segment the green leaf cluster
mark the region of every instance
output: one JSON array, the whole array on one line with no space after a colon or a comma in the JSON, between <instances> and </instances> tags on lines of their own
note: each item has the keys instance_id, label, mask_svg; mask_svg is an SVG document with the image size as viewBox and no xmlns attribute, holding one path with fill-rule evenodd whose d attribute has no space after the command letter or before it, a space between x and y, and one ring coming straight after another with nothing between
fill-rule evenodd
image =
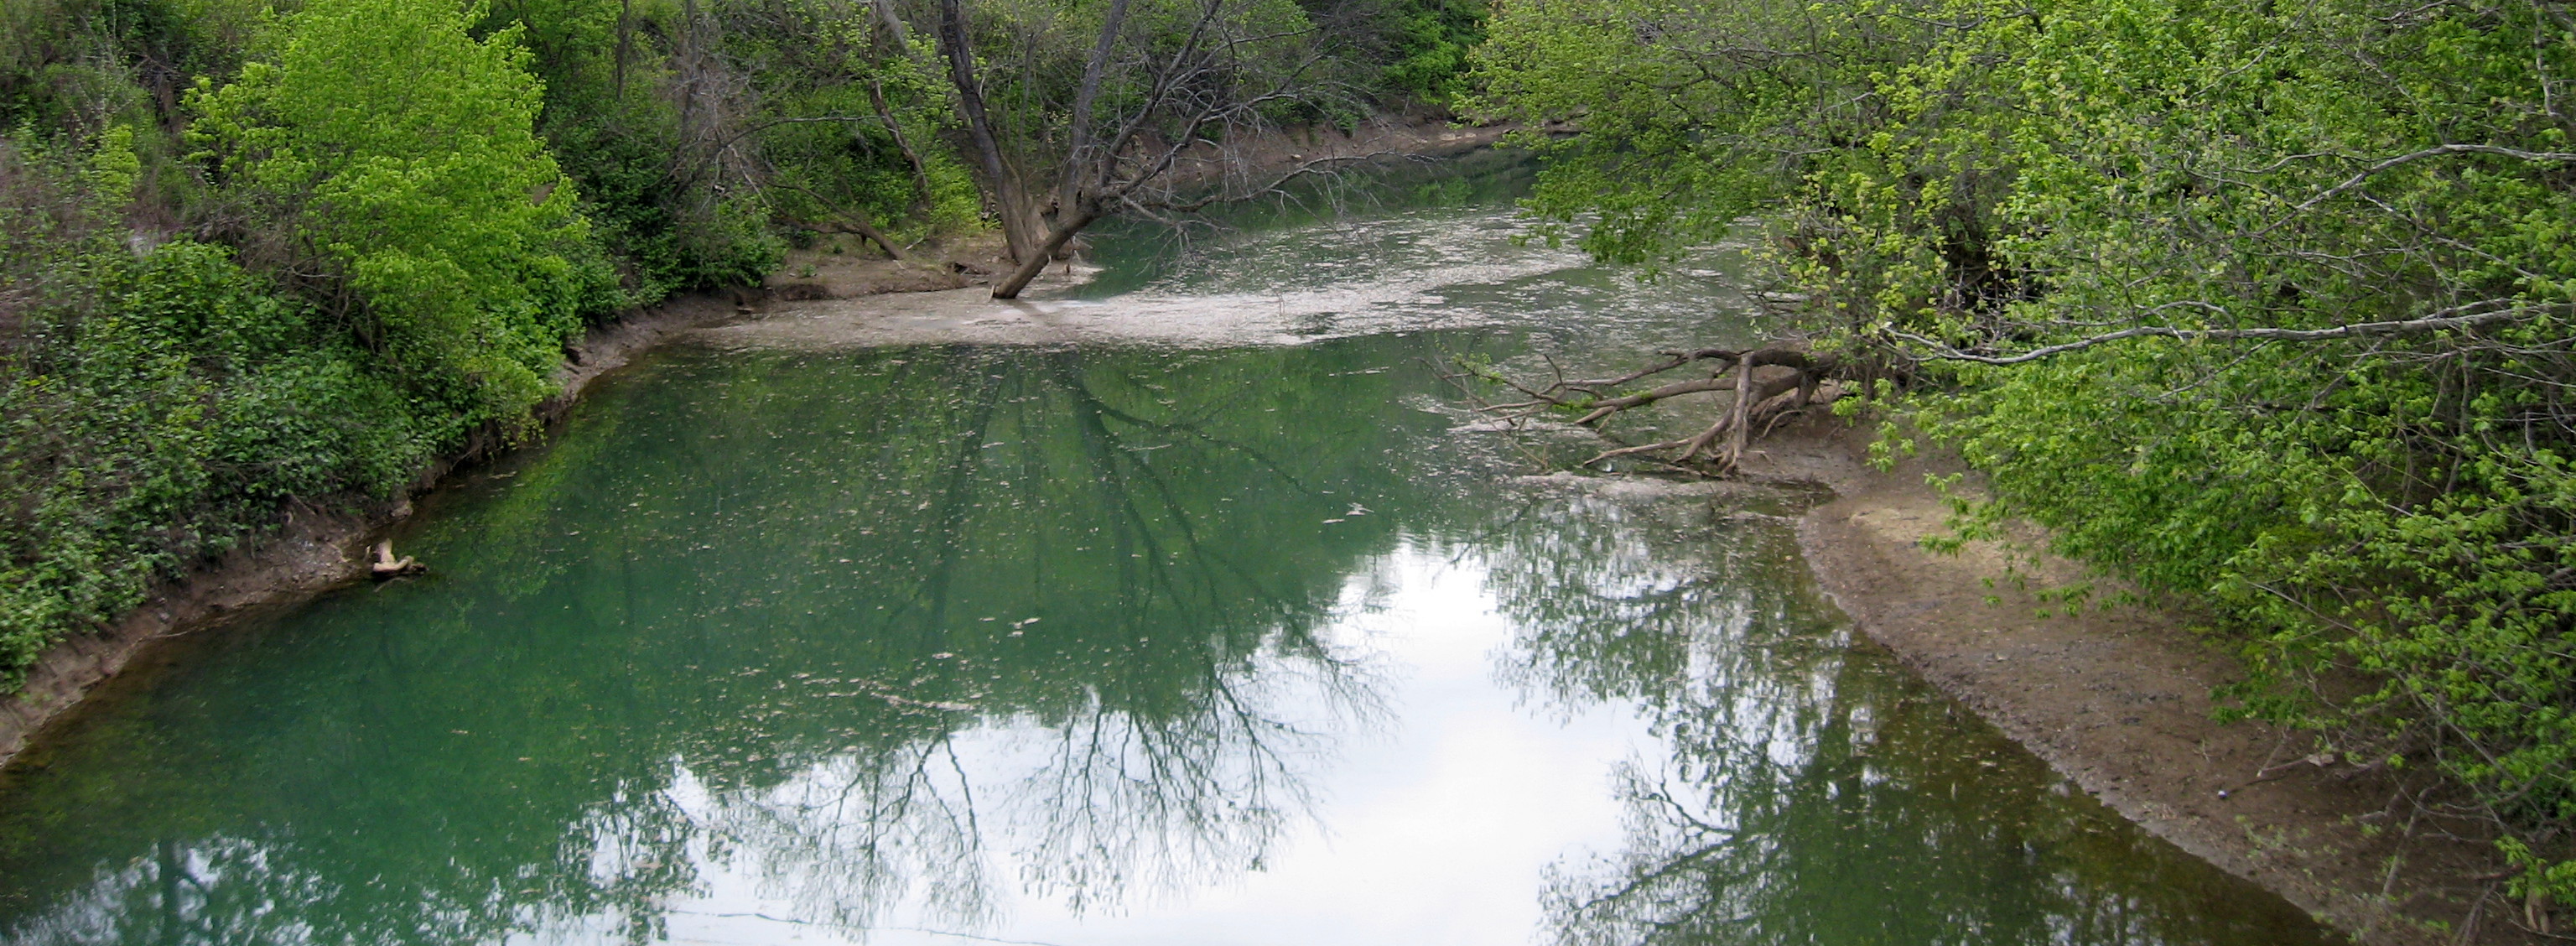
<instances>
[{"instance_id":1,"label":"green leaf cluster","mask_svg":"<svg viewBox=\"0 0 2576 946\"><path fill-rule=\"evenodd\" d=\"M12 284L41 293L8 324L8 356L0 368L0 560L0 680L10 681L67 630L101 626L140 604L150 582L265 526L289 497L388 493L401 487L446 443L447 425L421 412L403 385L315 309L238 266L228 248L182 238L137 254L116 237L99 205L122 195L136 164L129 134L108 134L92 155L0 150L0 262Z\"/></svg>"}]
</instances>

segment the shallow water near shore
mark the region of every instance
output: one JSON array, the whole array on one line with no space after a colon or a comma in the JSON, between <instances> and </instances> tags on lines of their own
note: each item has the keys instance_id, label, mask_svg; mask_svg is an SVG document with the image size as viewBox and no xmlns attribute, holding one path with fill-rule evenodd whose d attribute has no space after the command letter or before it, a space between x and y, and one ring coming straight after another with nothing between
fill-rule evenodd
<instances>
[{"instance_id":1,"label":"shallow water near shore","mask_svg":"<svg viewBox=\"0 0 2576 946\"><path fill-rule=\"evenodd\" d=\"M2130 826L1851 634L1798 561L1790 518L1818 497L1797 491L1533 475L1552 448L1488 430L1439 374L1455 358L1607 371L1657 348L1757 338L1723 251L1648 287L1568 253L1510 241L1525 164L1493 158L1382 184L1346 216L1282 209L1167 253L1136 233L1103 244L1105 270L1007 307L964 294L800 304L657 353L598 386L553 439L429 497L400 540L433 574L345 592L190 646L149 683L108 697L0 778L0 943L121 943L1666 944L1805 943L2301 944L2335 941L2296 910Z\"/></svg>"}]
</instances>

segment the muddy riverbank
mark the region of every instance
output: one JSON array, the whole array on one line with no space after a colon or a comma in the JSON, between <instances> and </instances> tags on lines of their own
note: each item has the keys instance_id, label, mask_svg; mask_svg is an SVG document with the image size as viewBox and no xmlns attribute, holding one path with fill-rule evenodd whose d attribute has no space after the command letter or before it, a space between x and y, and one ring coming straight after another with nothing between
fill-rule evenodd
<instances>
[{"instance_id":1,"label":"muddy riverbank","mask_svg":"<svg viewBox=\"0 0 2576 946\"><path fill-rule=\"evenodd\" d=\"M1992 543L1973 543L1954 556L1926 551L1922 539L1945 533L1948 508L1924 477L1961 472L1956 461L1928 453L1881 474L1865 464L1870 433L1828 420L1773 436L1753 473L1826 483L1838 498L1805 514L1799 544L1829 594L1861 629L1938 687L1973 708L2064 776L2147 830L2239 876L2254 880L2367 944L2516 943L2540 941L2517 928L2525 905L2503 902L2496 853L2484 842L2406 831L2408 819L2383 780L2341 764L2304 762L2313 737L2256 722L2215 723L2211 690L2243 677L2242 665L2184 609L2118 605L2067 613L2034 593L2091 579L2106 601L2117 588L2054 556L2032 559ZM2016 561L2027 585L2007 577ZM2037 535L2023 535L2014 545L2036 546Z\"/></svg>"}]
</instances>

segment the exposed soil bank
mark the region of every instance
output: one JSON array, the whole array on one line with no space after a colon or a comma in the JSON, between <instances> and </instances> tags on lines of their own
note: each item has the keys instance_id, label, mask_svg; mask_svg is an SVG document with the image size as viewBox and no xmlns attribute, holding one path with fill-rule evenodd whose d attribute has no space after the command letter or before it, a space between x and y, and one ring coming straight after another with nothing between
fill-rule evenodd
<instances>
[{"instance_id":1,"label":"exposed soil bank","mask_svg":"<svg viewBox=\"0 0 2576 946\"><path fill-rule=\"evenodd\" d=\"M1865 465L1870 434L1827 419L1769 437L1747 473L1825 482L1839 497L1805 514L1800 543L1827 592L1864 632L2083 788L2156 835L2231 872L2252 879L2367 944L2525 943L2542 941L2520 930L2525 904L2503 902L2498 857L2481 841L2407 833L2407 812L2392 806L2391 785L2347 766L2304 762L2312 737L2259 723L2212 721L2211 688L2242 677L2241 663L2196 631L2190 614L2141 606L2118 606L2066 615L2028 592L2086 579L2079 567L2053 557L2022 565L2029 591L2007 579L2007 552L1980 542L1953 556L1928 552L1920 540L1944 532L1948 509L1924 477L1960 471L1956 460L1926 455L1881 474Z\"/></svg>"}]
</instances>

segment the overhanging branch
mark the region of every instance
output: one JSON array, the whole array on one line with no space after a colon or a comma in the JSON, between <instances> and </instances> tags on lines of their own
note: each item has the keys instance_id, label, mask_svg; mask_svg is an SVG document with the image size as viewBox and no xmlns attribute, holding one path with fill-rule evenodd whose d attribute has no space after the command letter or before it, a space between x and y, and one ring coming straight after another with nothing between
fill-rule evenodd
<instances>
[{"instance_id":1,"label":"overhanging branch","mask_svg":"<svg viewBox=\"0 0 2576 946\"><path fill-rule=\"evenodd\" d=\"M1929 350L1926 358L2002 366L2021 364L2122 340L2145 337L2160 337L2187 340L2217 339L2310 342L2471 328L2510 320L2540 311L2544 306L2515 305L2505 300L2489 300L2441 310L2422 318L2350 324L2321 329L2251 328L2241 329L2183 329L2166 326L2139 326L2010 355L1988 355L1962 350L1931 338L1888 327L1887 334ZM2507 308L2484 311L2477 310L2502 303Z\"/></svg>"}]
</instances>

